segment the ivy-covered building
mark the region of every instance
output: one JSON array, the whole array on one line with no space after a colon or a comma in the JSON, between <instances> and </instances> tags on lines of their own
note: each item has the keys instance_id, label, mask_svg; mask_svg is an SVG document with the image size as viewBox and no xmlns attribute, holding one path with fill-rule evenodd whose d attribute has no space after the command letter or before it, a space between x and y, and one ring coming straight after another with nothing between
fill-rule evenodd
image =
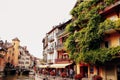
<instances>
[{"instance_id":1,"label":"ivy-covered building","mask_svg":"<svg viewBox=\"0 0 120 80\"><path fill-rule=\"evenodd\" d=\"M76 62L77 67L76 74L81 74L85 77L87 77L89 78L94 75L100 75L103 79L104 80L120 80L120 37L120 0L83 0L85 1L78 0L75 6L71 11L72 18L72 22L66 26L66 30L69 34L69 36L66 41L65 44L65 46L67 50L69 53L69 57Z\"/></svg>"}]
</instances>

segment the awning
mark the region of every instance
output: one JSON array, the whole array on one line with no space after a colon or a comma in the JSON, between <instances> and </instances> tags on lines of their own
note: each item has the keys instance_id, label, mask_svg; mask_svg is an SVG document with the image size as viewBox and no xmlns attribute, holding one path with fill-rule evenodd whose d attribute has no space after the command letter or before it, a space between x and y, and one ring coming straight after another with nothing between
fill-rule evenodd
<instances>
[{"instance_id":1,"label":"awning","mask_svg":"<svg viewBox=\"0 0 120 80\"><path fill-rule=\"evenodd\" d=\"M47 68L49 66L47 65L39 65L38 68Z\"/></svg>"},{"instance_id":2,"label":"awning","mask_svg":"<svg viewBox=\"0 0 120 80\"><path fill-rule=\"evenodd\" d=\"M64 68L72 63L68 63L66 64L53 64L48 67L52 68Z\"/></svg>"}]
</instances>

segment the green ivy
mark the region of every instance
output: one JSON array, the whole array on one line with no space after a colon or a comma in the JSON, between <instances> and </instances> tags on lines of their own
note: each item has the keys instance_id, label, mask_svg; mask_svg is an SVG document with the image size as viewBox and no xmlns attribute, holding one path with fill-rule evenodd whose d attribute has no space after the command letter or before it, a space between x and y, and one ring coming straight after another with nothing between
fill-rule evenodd
<instances>
[{"instance_id":1,"label":"green ivy","mask_svg":"<svg viewBox=\"0 0 120 80\"><path fill-rule=\"evenodd\" d=\"M97 61L103 63L106 61L111 60L113 58L112 55L117 53L116 49L119 50L120 50L120 48L101 49L100 48L100 44L103 40L104 34L105 31L111 29L119 29L120 27L120 19L116 21L106 20L104 20L99 13L99 11L103 10L105 7L110 5L114 3L114 0L96 0L84 1L78 0L76 5L70 12L73 18L73 21L69 24L66 26L66 30L69 34L70 33L66 41L65 42L65 47L70 54L69 53L70 58L77 62L83 61L92 63L96 63Z\"/></svg>"},{"instance_id":2,"label":"green ivy","mask_svg":"<svg viewBox=\"0 0 120 80\"><path fill-rule=\"evenodd\" d=\"M96 62L99 63L103 64L103 63L107 61L110 61L118 56L116 56L120 51L120 46L113 48L104 48L95 50L91 50L87 52L84 54L82 59L80 60L84 60L82 61L93 64L96 64Z\"/></svg>"}]
</instances>

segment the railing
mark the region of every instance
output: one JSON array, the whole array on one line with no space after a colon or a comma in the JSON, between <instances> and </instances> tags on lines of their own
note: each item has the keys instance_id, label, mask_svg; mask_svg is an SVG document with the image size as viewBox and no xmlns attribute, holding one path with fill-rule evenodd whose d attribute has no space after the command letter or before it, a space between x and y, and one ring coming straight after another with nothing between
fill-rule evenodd
<instances>
[{"instance_id":1,"label":"railing","mask_svg":"<svg viewBox=\"0 0 120 80\"><path fill-rule=\"evenodd\" d=\"M50 59L46 62L49 63L53 63L53 59Z\"/></svg>"},{"instance_id":2,"label":"railing","mask_svg":"<svg viewBox=\"0 0 120 80\"><path fill-rule=\"evenodd\" d=\"M49 53L53 53L54 52L54 48L50 48L46 51Z\"/></svg>"},{"instance_id":3,"label":"railing","mask_svg":"<svg viewBox=\"0 0 120 80\"><path fill-rule=\"evenodd\" d=\"M60 50L64 48L64 45L62 44L57 44L56 47L57 50Z\"/></svg>"},{"instance_id":4,"label":"railing","mask_svg":"<svg viewBox=\"0 0 120 80\"><path fill-rule=\"evenodd\" d=\"M47 55L46 54L45 50L44 52L43 50L43 56Z\"/></svg>"},{"instance_id":5,"label":"railing","mask_svg":"<svg viewBox=\"0 0 120 80\"><path fill-rule=\"evenodd\" d=\"M58 36L64 33L65 31L65 29L62 30L55 34Z\"/></svg>"},{"instance_id":6,"label":"railing","mask_svg":"<svg viewBox=\"0 0 120 80\"><path fill-rule=\"evenodd\" d=\"M49 43L50 42L54 41L54 37L52 36L48 38Z\"/></svg>"},{"instance_id":7,"label":"railing","mask_svg":"<svg viewBox=\"0 0 120 80\"><path fill-rule=\"evenodd\" d=\"M68 62L72 61L68 58L64 58L66 59L55 59L55 63L60 63L64 62Z\"/></svg>"}]
</instances>

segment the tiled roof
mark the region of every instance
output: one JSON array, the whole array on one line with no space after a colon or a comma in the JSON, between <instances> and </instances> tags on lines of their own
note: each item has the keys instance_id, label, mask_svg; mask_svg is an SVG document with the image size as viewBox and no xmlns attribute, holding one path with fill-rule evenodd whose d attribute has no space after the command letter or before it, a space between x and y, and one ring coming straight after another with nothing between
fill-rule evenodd
<instances>
[{"instance_id":1,"label":"tiled roof","mask_svg":"<svg viewBox=\"0 0 120 80\"><path fill-rule=\"evenodd\" d=\"M7 48L13 47L12 43L8 43L8 42L3 45Z\"/></svg>"}]
</instances>

